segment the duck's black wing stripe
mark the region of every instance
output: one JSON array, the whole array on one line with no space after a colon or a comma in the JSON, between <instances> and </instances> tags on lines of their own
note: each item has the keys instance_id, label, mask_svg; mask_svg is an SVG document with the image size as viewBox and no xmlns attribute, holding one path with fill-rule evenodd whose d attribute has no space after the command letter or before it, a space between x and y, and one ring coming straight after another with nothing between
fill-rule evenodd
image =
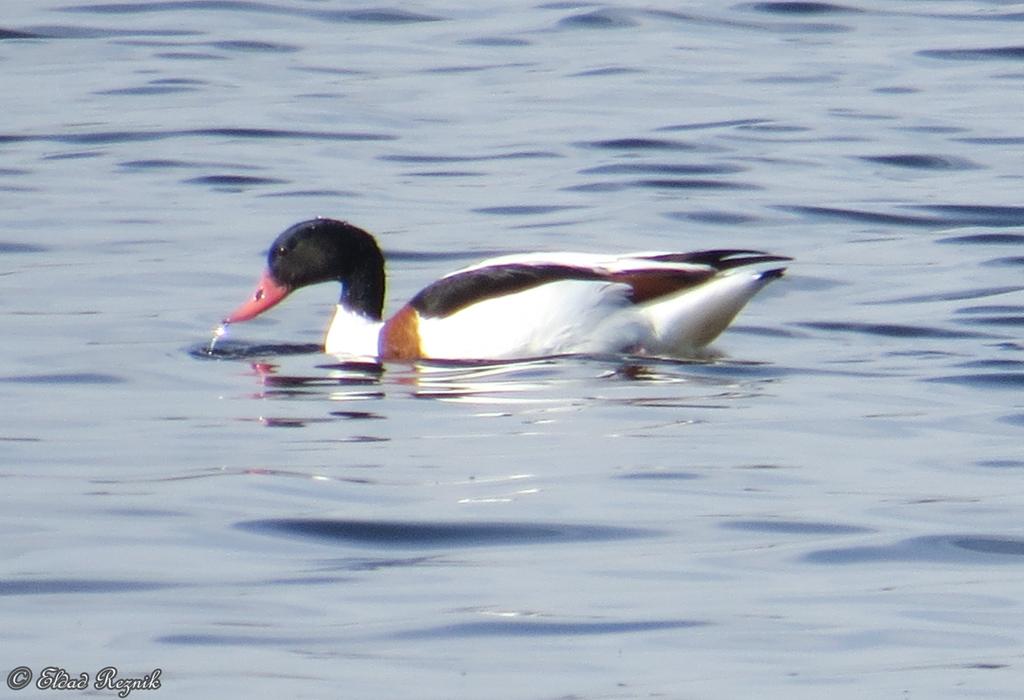
<instances>
[{"instance_id":1,"label":"duck's black wing stripe","mask_svg":"<svg viewBox=\"0 0 1024 700\"><path fill-rule=\"evenodd\" d=\"M540 265L510 264L478 268L441 278L420 291L409 303L421 316L438 318L448 316L475 303L488 299L519 292L548 283L566 280L607 280L608 276L592 269L554 264Z\"/></svg>"},{"instance_id":2,"label":"duck's black wing stripe","mask_svg":"<svg viewBox=\"0 0 1024 700\"><path fill-rule=\"evenodd\" d=\"M768 262L779 262L792 260L792 258L774 255L755 250L733 249L718 249L685 253L670 253L644 257L647 259L660 262L685 263L710 266L717 270L722 271L743 266Z\"/></svg>"}]
</instances>

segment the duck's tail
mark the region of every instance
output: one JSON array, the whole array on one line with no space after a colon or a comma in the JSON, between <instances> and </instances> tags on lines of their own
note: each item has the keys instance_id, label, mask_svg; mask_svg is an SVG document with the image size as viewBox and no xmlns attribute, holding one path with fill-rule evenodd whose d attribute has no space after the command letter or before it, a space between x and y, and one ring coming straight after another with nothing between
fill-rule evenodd
<instances>
[{"instance_id":1,"label":"duck's tail","mask_svg":"<svg viewBox=\"0 0 1024 700\"><path fill-rule=\"evenodd\" d=\"M752 258L741 269L737 266L730 266L704 283L670 296L657 299L644 306L642 312L651 324L655 335L654 352L670 354L688 353L704 347L720 335L753 296L770 282L783 276L787 268L779 267L763 270L749 269L747 265L788 259L775 256L765 256L759 259Z\"/></svg>"}]
</instances>

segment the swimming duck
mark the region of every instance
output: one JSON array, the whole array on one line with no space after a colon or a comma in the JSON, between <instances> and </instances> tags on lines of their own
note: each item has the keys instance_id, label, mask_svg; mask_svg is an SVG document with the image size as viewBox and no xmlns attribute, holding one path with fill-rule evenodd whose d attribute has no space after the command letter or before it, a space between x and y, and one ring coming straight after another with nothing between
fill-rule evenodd
<instances>
[{"instance_id":1,"label":"swimming duck","mask_svg":"<svg viewBox=\"0 0 1024 700\"><path fill-rule=\"evenodd\" d=\"M651 252L610 255L565 252L516 254L489 259L446 275L424 288L385 322L382 315L385 292L385 257L371 234L347 222L323 217L297 223L280 234L269 249L268 264L251 298L222 321L225 325L251 319L276 305L297 288L324 282L340 282L342 292L326 336L325 351L330 354L385 360L450 359L503 360L580 353L630 353L670 356L690 355L715 339L759 290L783 274L785 268L764 265L792 259L758 251L725 249L685 253Z\"/></svg>"}]
</instances>

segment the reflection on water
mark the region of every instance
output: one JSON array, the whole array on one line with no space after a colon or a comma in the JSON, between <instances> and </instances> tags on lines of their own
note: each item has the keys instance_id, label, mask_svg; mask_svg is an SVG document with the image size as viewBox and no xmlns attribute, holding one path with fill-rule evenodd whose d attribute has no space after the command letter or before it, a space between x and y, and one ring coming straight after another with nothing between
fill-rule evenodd
<instances>
[{"instance_id":1,"label":"reflection on water","mask_svg":"<svg viewBox=\"0 0 1024 700\"><path fill-rule=\"evenodd\" d=\"M238 523L238 528L259 533L309 538L342 544L356 544L380 548L439 548L449 550L453 548L481 546L601 541L653 536L657 533L637 529L575 524L470 521L464 522L402 522L378 520L367 521L311 519L282 519Z\"/></svg>"},{"instance_id":2,"label":"reflection on water","mask_svg":"<svg viewBox=\"0 0 1024 700\"><path fill-rule=\"evenodd\" d=\"M255 344L249 342L223 338L215 334L209 344L194 345L188 349L188 355L198 359L225 360L247 360L259 358L322 353L323 346L319 344L301 344L289 343Z\"/></svg>"},{"instance_id":3,"label":"reflection on water","mask_svg":"<svg viewBox=\"0 0 1024 700\"><path fill-rule=\"evenodd\" d=\"M967 565L1014 564L1024 564L1024 539L1005 536L934 535L909 539L889 545L877 546L859 546L813 551L804 556L806 561L821 564L854 564L868 562L906 562L955 563Z\"/></svg>"},{"instance_id":4,"label":"reflection on water","mask_svg":"<svg viewBox=\"0 0 1024 700\"><path fill-rule=\"evenodd\" d=\"M713 407L730 398L746 398L757 393L756 384L778 378L780 369L761 363L729 361L719 357L715 361L681 360L632 356L572 356L496 362L470 361L421 361L409 364L348 361L322 364L315 348L303 345L255 345L234 341L212 352L199 346L190 351L194 356L248 362L249 372L260 389L252 398L274 401L304 400L328 411L325 418L259 418L269 427L298 427L312 421L377 419L387 417L379 412L332 409L325 401L340 402L376 400L397 396L479 406L515 412L518 408L568 406L594 402L639 405L668 405ZM299 374L288 358L311 358L315 364L304 363ZM592 392L603 384L613 388L613 393ZM651 393L658 385L668 391Z\"/></svg>"}]
</instances>

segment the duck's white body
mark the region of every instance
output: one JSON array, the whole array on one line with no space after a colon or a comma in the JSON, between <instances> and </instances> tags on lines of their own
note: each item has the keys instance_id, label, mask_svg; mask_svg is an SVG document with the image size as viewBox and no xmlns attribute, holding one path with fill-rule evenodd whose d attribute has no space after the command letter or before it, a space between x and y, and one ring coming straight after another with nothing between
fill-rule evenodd
<instances>
[{"instance_id":1,"label":"duck's white body","mask_svg":"<svg viewBox=\"0 0 1024 700\"><path fill-rule=\"evenodd\" d=\"M423 357L442 359L489 359L500 360L558 355L633 352L667 356L689 355L714 340L758 291L778 275L745 268L720 273L703 283L640 305L632 302L630 285L601 279L589 280L569 279L546 283L519 292L483 299L445 317L418 317L419 346ZM651 257L668 254L647 252L616 256L564 252L560 253L516 255L490 259L444 276L449 277L470 271L512 265L556 265L612 272L650 271L653 267L676 271L694 270L696 266L684 263L651 263ZM346 357L378 357L383 321L374 321L339 304L326 336L325 352Z\"/></svg>"},{"instance_id":2,"label":"duck's white body","mask_svg":"<svg viewBox=\"0 0 1024 700\"><path fill-rule=\"evenodd\" d=\"M298 223L281 234L271 246L267 269L251 298L223 322L245 321L276 305L297 287L334 280L342 285L341 298L326 336L325 351L339 356L385 360L445 359L452 360L501 360L581 353L643 353L655 355L689 355L713 340L760 289L783 273L785 268L765 266L788 258L747 250L710 250L687 253L646 252L618 255L559 252L512 255L490 259L451 273L424 288L385 322L382 316L385 281L383 256L372 235L344 221L317 219Z\"/></svg>"}]
</instances>

